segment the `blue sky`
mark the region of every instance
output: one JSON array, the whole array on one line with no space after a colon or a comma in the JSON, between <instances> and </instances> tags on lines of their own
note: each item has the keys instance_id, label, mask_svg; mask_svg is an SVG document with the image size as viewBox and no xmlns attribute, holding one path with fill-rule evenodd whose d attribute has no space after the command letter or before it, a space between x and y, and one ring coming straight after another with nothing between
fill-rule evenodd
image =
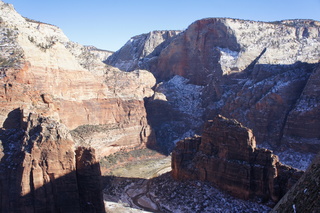
<instances>
[{"instance_id":1,"label":"blue sky","mask_svg":"<svg viewBox=\"0 0 320 213\"><path fill-rule=\"evenodd\" d=\"M93 45L99 48L115 51L119 49L128 40L133 36L155 30L181 30L185 29L193 22L200 19L210 17L226 17L246 19L260 21L271 21L298 18L320 20L320 0L222 0L160 0L156 1L148 0L91 0L89 1L79 0L3 0L4 2L13 4L16 10L22 15L29 18L56 25L61 28L68 37L73 41L86 45Z\"/></svg>"}]
</instances>

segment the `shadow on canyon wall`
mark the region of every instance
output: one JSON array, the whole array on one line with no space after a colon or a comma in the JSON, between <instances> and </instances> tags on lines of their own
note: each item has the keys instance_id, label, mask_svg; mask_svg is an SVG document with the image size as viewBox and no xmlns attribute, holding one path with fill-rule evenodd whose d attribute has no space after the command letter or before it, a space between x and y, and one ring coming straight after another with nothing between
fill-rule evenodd
<instances>
[{"instance_id":1,"label":"shadow on canyon wall","mask_svg":"<svg viewBox=\"0 0 320 213\"><path fill-rule=\"evenodd\" d=\"M93 163L95 157L90 149L80 147L75 152L69 153L72 147L71 143L58 138L54 139L46 136L47 127L31 124L26 131L25 124L21 118L21 109L16 109L9 113L7 118L4 123L4 128L0 129L0 213L58 212L91 212L93 213L104 212L103 198L101 184L101 175L99 163ZM37 138L40 134L45 139L41 140ZM48 123L49 128L55 128ZM49 150L55 147L56 150Z\"/></svg>"},{"instance_id":2,"label":"shadow on canyon wall","mask_svg":"<svg viewBox=\"0 0 320 213\"><path fill-rule=\"evenodd\" d=\"M49 174L49 180L43 180L44 177L34 177L32 171L28 175L24 171L23 163L25 153L21 152L8 156L5 155L1 160L0 187L1 185L0 196L0 213L9 213L50 212L54 213L56 212L75 213L86 212L93 213L104 212L101 182L101 177L92 175L92 171L95 171L100 166L99 163L82 168L63 176L57 178L54 173ZM42 182L40 181L45 181L46 183L39 187L34 186ZM27 178L30 182L25 182Z\"/></svg>"},{"instance_id":3,"label":"shadow on canyon wall","mask_svg":"<svg viewBox=\"0 0 320 213\"><path fill-rule=\"evenodd\" d=\"M220 114L226 117L235 119L254 131L258 145L264 144L276 150L279 149L291 148L297 151L316 153L320 150L319 141L320 115L317 105L319 101L319 93L317 89L319 85L320 71L319 63L313 64L298 62L286 65L282 64L257 64L259 58L266 52L265 48L260 55L243 72L234 72L227 75L221 75L215 81L208 79L209 83L202 89L201 96L201 101L203 112L201 117L202 123L213 118L215 115ZM160 152L167 154L170 153L174 146L174 141L181 139L180 137L190 130L194 120L193 116L189 113L179 111L179 106L167 97L168 101L148 99L145 100L145 106L147 113L147 119L149 124L155 132L157 142ZM203 125L200 124L198 128L192 128L196 134L201 134Z\"/></svg>"}]
</instances>

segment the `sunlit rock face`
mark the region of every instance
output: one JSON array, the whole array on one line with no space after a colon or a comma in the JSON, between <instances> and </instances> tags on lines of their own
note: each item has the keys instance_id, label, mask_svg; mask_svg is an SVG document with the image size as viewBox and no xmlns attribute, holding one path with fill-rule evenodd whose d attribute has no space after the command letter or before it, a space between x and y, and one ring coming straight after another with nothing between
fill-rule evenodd
<instances>
[{"instance_id":1,"label":"sunlit rock face","mask_svg":"<svg viewBox=\"0 0 320 213\"><path fill-rule=\"evenodd\" d=\"M73 135L77 145L89 145L97 150L97 156L104 156L124 148L142 147L149 143L154 143L154 137L146 118L146 112L143 99L154 95L152 89L156 80L150 72L142 70L136 70L130 73L124 73L118 69L104 64L100 61L98 56L91 53L92 49L72 42L68 39L58 27L24 18L17 13L12 6L1 2L0 7L1 25L1 41L3 50L1 54L1 80L0 99L1 103L0 120L0 127L11 128L13 124L6 123L7 117L10 112L21 107L54 119L66 125L68 129L74 130Z\"/></svg>"},{"instance_id":2,"label":"sunlit rock face","mask_svg":"<svg viewBox=\"0 0 320 213\"><path fill-rule=\"evenodd\" d=\"M269 200L278 201L284 194L299 178L302 174L302 172L280 163L278 157L269 150L265 149L260 149L256 147L256 142L251 130L243 126L235 120L227 119L222 116L218 116L207 122L204 128L202 136L198 136L191 138L187 138L179 142L172 153L172 174L175 179L182 180L199 180L211 182L219 187L235 196L245 199L260 197L265 201Z\"/></svg>"},{"instance_id":3,"label":"sunlit rock face","mask_svg":"<svg viewBox=\"0 0 320 213\"><path fill-rule=\"evenodd\" d=\"M164 30L162 31L153 31L149 33L144 34L133 37L119 50L117 51L106 60L105 63L116 67L124 71L131 71L137 69L148 69L156 65L156 61L157 57L164 48L170 43L173 38L182 31L168 31Z\"/></svg>"}]
</instances>

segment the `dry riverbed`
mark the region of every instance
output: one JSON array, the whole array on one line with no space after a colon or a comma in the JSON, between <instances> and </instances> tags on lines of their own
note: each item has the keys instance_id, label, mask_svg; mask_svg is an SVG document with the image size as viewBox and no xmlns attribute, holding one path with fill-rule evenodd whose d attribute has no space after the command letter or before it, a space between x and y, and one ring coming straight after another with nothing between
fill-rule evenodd
<instances>
[{"instance_id":1,"label":"dry riverbed","mask_svg":"<svg viewBox=\"0 0 320 213\"><path fill-rule=\"evenodd\" d=\"M222 192L211 185L211 184L198 181L177 181L173 180L170 173L171 169L171 156L164 156L160 155L152 157L146 157L139 156L137 160L133 160L128 154L129 158L128 163L121 162L118 166L112 165L113 170L108 170L109 175L105 175L104 180L104 196L106 211L114 213L119 212L130 212L134 213L139 212L267 212L271 209L265 205L250 201L245 201L231 197L227 194Z\"/></svg>"}]
</instances>

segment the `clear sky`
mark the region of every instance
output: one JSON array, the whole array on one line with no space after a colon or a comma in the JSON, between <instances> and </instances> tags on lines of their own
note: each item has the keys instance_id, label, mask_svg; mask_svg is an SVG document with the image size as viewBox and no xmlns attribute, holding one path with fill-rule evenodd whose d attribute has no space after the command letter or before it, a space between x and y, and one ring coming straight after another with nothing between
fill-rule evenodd
<instances>
[{"instance_id":1,"label":"clear sky","mask_svg":"<svg viewBox=\"0 0 320 213\"><path fill-rule=\"evenodd\" d=\"M93 45L99 48L114 51L119 49L128 40L133 36L149 32L153 30L181 30L185 29L193 22L200 19L210 17L226 17L260 21L271 21L300 18L305 19L312 19L320 21L320 0L157 0L155 1L149 0L43 0L3 0L4 2L13 4L15 8L21 15L36 20L52 24L61 28L70 40L86 45Z\"/></svg>"}]
</instances>

